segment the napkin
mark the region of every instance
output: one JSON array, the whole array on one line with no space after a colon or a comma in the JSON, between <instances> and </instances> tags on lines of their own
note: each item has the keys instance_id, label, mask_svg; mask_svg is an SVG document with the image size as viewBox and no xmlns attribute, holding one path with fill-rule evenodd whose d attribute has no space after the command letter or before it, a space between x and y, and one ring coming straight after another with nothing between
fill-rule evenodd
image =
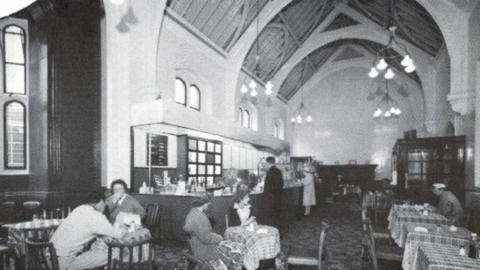
<instances>
[{"instance_id":1,"label":"napkin","mask_svg":"<svg viewBox=\"0 0 480 270\"><path fill-rule=\"evenodd\" d=\"M415 227L414 230L415 232L419 232L428 233L428 229L424 227Z\"/></svg>"},{"instance_id":2,"label":"napkin","mask_svg":"<svg viewBox=\"0 0 480 270\"><path fill-rule=\"evenodd\" d=\"M257 230L257 233L260 234L267 234L268 232L268 230L264 228L261 228Z\"/></svg>"}]
</instances>

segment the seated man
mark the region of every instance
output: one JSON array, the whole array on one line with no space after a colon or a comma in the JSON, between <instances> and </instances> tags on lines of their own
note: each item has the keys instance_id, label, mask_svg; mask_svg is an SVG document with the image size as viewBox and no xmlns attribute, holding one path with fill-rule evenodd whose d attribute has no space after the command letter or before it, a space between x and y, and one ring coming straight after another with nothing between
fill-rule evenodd
<instances>
[{"instance_id":1,"label":"seated man","mask_svg":"<svg viewBox=\"0 0 480 270\"><path fill-rule=\"evenodd\" d=\"M438 207L440 213L448 219L449 219L451 224L457 226L462 226L464 216L464 212L460 203L457 197L451 192L446 189L446 185L442 183L433 184L433 193L437 196L439 196L439 200Z\"/></svg>"},{"instance_id":2,"label":"seated man","mask_svg":"<svg viewBox=\"0 0 480 270\"><path fill-rule=\"evenodd\" d=\"M60 225L55 232L50 240L55 248L58 257L59 267L60 270L76 270L99 267L105 265L108 259L108 250L104 248L91 248L90 250L83 252L84 248L93 240L98 236L107 236L115 238L120 238L124 235L125 231L114 227L102 213L105 207L105 198L103 193L99 192L92 192L88 197L86 203L75 208L71 213ZM99 245L94 246L99 247Z\"/></svg>"}]
</instances>

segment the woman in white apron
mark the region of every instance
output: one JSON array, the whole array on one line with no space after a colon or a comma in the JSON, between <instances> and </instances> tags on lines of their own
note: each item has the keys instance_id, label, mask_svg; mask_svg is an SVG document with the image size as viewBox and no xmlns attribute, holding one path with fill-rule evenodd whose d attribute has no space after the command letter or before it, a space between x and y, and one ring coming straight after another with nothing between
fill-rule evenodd
<instances>
[{"instance_id":1,"label":"woman in white apron","mask_svg":"<svg viewBox=\"0 0 480 270\"><path fill-rule=\"evenodd\" d=\"M314 170L313 166L309 163L306 163L304 167L304 178L302 179L303 189L303 204L305 207L305 211L304 215L306 216L310 215L311 207L312 206L316 205L315 183L314 182Z\"/></svg>"}]
</instances>

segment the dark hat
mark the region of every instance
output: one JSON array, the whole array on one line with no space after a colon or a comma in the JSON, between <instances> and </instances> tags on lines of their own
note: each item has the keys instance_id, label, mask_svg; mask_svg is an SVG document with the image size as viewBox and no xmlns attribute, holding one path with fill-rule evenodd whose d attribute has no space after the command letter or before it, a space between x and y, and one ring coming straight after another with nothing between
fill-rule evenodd
<instances>
[{"instance_id":1,"label":"dark hat","mask_svg":"<svg viewBox=\"0 0 480 270\"><path fill-rule=\"evenodd\" d=\"M191 203L192 207L199 207L207 203L211 202L212 197L208 194L206 193L194 198Z\"/></svg>"}]
</instances>

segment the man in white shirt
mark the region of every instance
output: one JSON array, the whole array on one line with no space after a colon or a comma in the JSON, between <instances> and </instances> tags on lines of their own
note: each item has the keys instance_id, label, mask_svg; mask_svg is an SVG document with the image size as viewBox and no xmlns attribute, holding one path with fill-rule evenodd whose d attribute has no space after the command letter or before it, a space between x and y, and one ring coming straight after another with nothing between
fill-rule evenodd
<instances>
[{"instance_id":1,"label":"man in white shirt","mask_svg":"<svg viewBox=\"0 0 480 270\"><path fill-rule=\"evenodd\" d=\"M97 236L107 236L115 238L120 238L124 235L125 231L114 227L103 214L105 207L105 195L99 192L92 192L88 197L86 204L81 205L74 209L71 213L61 224L57 229L51 239L57 253L60 270L76 270L93 268L102 266L106 264L108 259L108 251L105 246L94 243L88 251L83 252L84 248Z\"/></svg>"}]
</instances>

